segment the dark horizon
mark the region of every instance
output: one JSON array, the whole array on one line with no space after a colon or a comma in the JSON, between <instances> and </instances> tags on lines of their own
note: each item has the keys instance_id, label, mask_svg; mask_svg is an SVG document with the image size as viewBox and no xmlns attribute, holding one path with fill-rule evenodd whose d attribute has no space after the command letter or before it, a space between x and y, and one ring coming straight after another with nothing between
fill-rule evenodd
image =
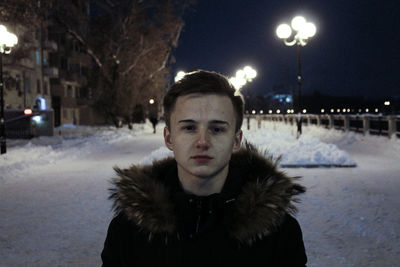
<instances>
[{"instance_id":1,"label":"dark horizon","mask_svg":"<svg viewBox=\"0 0 400 267\"><path fill-rule=\"evenodd\" d=\"M295 47L287 47L275 34L276 27L283 22L289 23L293 16L301 14L317 25L317 33L302 50L302 94L311 95L315 90L327 95L378 97L393 97L400 96L400 80L399 69L400 63L399 38L400 21L397 16L400 12L400 4L393 0L382 1L368 0L360 2L356 1L287 1L223 1L201 0L185 16L185 24L178 47L174 53L176 61L172 68L174 74L179 70L190 71L201 69L213 70L228 76L234 76L237 69L249 65L256 69L258 74L254 81L242 89L261 95L270 92L273 88L280 87L287 91L297 92L296 78L297 74L297 59Z\"/></svg>"}]
</instances>

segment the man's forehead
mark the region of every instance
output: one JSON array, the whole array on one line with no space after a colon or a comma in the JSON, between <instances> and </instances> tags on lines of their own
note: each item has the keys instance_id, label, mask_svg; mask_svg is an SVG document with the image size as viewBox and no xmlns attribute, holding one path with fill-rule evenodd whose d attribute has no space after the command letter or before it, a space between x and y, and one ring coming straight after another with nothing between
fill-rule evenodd
<instances>
[{"instance_id":1,"label":"man's forehead","mask_svg":"<svg viewBox=\"0 0 400 267\"><path fill-rule=\"evenodd\" d=\"M183 95L178 97L176 101L175 106L179 102L180 104L193 101L199 100L199 101L203 100L208 102L213 101L220 101L228 103L230 103L232 106L233 109L233 104L229 97L225 95L221 94L211 93L204 93L206 94L200 93L190 93L192 94Z\"/></svg>"},{"instance_id":2,"label":"man's forehead","mask_svg":"<svg viewBox=\"0 0 400 267\"><path fill-rule=\"evenodd\" d=\"M232 116L234 116L234 110L233 105L228 96L216 94L189 94L182 96L178 97L178 98L171 116L178 120L182 120L199 118L205 116L209 119L216 121L219 120L227 121L231 119Z\"/></svg>"}]
</instances>

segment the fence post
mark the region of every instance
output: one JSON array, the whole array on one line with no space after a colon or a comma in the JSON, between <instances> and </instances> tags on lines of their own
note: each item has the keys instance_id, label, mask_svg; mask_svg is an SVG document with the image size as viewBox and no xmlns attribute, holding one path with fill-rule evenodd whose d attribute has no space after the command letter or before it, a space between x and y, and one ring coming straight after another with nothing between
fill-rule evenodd
<instances>
[{"instance_id":1,"label":"fence post","mask_svg":"<svg viewBox=\"0 0 400 267\"><path fill-rule=\"evenodd\" d=\"M391 116L387 116L388 124L388 137L390 138L395 134L396 134L397 131L396 126L396 116L390 115Z\"/></svg>"},{"instance_id":2,"label":"fence post","mask_svg":"<svg viewBox=\"0 0 400 267\"><path fill-rule=\"evenodd\" d=\"M344 115L344 129L347 133L348 132L350 128L350 124L349 115Z\"/></svg>"},{"instance_id":3,"label":"fence post","mask_svg":"<svg viewBox=\"0 0 400 267\"><path fill-rule=\"evenodd\" d=\"M368 115L364 115L362 116L363 124L363 135L364 135L369 132L370 126L370 119Z\"/></svg>"},{"instance_id":4,"label":"fence post","mask_svg":"<svg viewBox=\"0 0 400 267\"><path fill-rule=\"evenodd\" d=\"M319 127L321 123L321 119L320 115L316 115L316 123L317 127Z\"/></svg>"},{"instance_id":5,"label":"fence post","mask_svg":"<svg viewBox=\"0 0 400 267\"><path fill-rule=\"evenodd\" d=\"M247 130L250 130L250 115L246 115L247 121Z\"/></svg>"},{"instance_id":6,"label":"fence post","mask_svg":"<svg viewBox=\"0 0 400 267\"><path fill-rule=\"evenodd\" d=\"M333 115L329 115L328 118L328 128L331 129L334 127L334 120Z\"/></svg>"},{"instance_id":7,"label":"fence post","mask_svg":"<svg viewBox=\"0 0 400 267\"><path fill-rule=\"evenodd\" d=\"M261 115L256 115L257 117L256 116L257 120L257 124L259 130L261 127Z\"/></svg>"}]
</instances>

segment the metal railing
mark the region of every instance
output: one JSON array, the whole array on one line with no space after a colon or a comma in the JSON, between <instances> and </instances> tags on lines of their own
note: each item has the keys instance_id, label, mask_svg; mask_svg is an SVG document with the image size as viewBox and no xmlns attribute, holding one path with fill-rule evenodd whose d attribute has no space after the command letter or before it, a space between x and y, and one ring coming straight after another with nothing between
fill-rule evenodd
<instances>
[{"instance_id":1,"label":"metal railing","mask_svg":"<svg viewBox=\"0 0 400 267\"><path fill-rule=\"evenodd\" d=\"M304 126L310 125L314 125L327 128L328 129L336 129L346 131L352 131L364 134L379 135L389 136L389 138L394 137L400 138L400 115L374 115L370 114L354 115L343 115L311 114L302 114L302 122ZM263 115L245 115L247 122L247 128L250 129L250 119L253 118L257 120L257 127L261 129L261 121L267 121L280 122L293 125L296 125L298 115L292 114L271 114Z\"/></svg>"}]
</instances>

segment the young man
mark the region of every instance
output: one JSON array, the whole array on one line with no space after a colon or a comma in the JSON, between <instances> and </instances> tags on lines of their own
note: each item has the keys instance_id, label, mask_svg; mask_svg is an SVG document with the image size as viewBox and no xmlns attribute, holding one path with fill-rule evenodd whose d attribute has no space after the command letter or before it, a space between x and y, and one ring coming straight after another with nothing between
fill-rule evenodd
<instances>
[{"instance_id":1,"label":"young man","mask_svg":"<svg viewBox=\"0 0 400 267\"><path fill-rule=\"evenodd\" d=\"M164 137L166 146L174 152L174 157L155 162L150 166L134 166L126 170L116 169L118 177L113 180L114 186L111 197L114 201L116 216L110 224L102 255L103 266L305 266L307 260L303 243L301 230L296 220L291 216L296 210L293 204L296 195L305 191L305 188L295 183L293 178L288 177L276 169L276 164L248 144L241 148L242 135L241 126L243 118L243 101L240 95L235 95L235 90L225 77L214 72L196 71L187 75L171 87L164 99L165 121Z\"/></svg>"}]
</instances>

